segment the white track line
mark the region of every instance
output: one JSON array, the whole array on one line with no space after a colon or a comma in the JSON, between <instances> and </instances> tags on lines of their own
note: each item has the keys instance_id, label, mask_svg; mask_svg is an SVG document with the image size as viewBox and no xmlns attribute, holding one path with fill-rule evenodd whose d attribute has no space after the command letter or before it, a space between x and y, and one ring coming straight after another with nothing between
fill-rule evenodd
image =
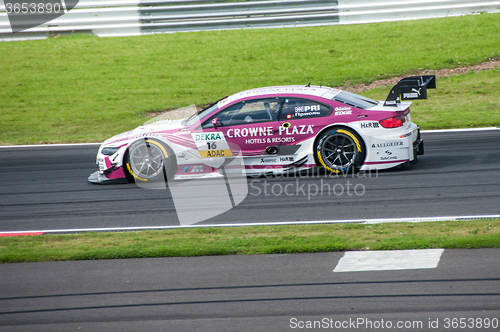
<instances>
[{"instance_id":1,"label":"white track line","mask_svg":"<svg viewBox=\"0 0 500 332\"><path fill-rule=\"evenodd\" d=\"M351 251L345 252L343 256L339 261L333 272L350 272L373 271L387 271L398 270L421 269L430 269L437 268L444 249L419 249L415 250L399 250L369 251Z\"/></svg>"},{"instance_id":2,"label":"white track line","mask_svg":"<svg viewBox=\"0 0 500 332\"><path fill-rule=\"evenodd\" d=\"M88 146L99 145L102 143L65 143L63 144L47 144L27 145L18 145L0 146L0 148L23 148L42 147L65 147L84 146Z\"/></svg>"},{"instance_id":3,"label":"white track line","mask_svg":"<svg viewBox=\"0 0 500 332\"><path fill-rule=\"evenodd\" d=\"M500 130L500 127L486 127L482 128L470 128L452 129L448 129L428 130L421 130L421 133L437 133L456 132L464 132L483 131L489 131Z\"/></svg>"},{"instance_id":4,"label":"white track line","mask_svg":"<svg viewBox=\"0 0 500 332\"><path fill-rule=\"evenodd\" d=\"M156 230L170 229L193 228L237 227L254 226L272 226L289 225L312 224L356 223L367 224L404 222L408 223L446 221L473 220L500 218L500 215L473 215L471 216L455 216L433 217L399 218L371 219L334 220L299 221L268 222L260 223L223 224L193 225L164 226L130 227L98 228L64 229L44 230L16 231L0 232L0 236L7 236L11 234L17 235L38 233L49 234L77 233L92 232L118 232L133 231Z\"/></svg>"},{"instance_id":5,"label":"white track line","mask_svg":"<svg viewBox=\"0 0 500 332\"><path fill-rule=\"evenodd\" d=\"M66 143L62 144L43 144L23 145L0 145L0 149L11 148L45 148L49 147L50 148L56 146L66 146L70 147L75 146L84 146L101 145L101 143Z\"/></svg>"}]
</instances>

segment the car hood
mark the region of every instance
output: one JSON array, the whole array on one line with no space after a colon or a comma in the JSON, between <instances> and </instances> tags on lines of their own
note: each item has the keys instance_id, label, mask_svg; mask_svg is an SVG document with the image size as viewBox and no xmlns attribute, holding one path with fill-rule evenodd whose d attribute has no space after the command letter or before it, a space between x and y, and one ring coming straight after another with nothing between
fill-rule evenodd
<instances>
[{"instance_id":1,"label":"car hood","mask_svg":"<svg viewBox=\"0 0 500 332\"><path fill-rule=\"evenodd\" d=\"M130 140L143 135L151 133L160 132L170 131L175 132L179 129L186 128L182 123L184 119L179 120L163 120L159 121L149 124L142 125L130 131L125 132L112 137L103 142L103 145L120 142L121 141Z\"/></svg>"}]
</instances>

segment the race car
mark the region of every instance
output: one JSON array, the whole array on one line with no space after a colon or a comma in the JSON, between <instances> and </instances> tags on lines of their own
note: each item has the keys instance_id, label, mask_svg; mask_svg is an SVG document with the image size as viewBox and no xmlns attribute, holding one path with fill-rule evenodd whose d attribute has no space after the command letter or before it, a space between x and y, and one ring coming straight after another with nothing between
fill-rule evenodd
<instances>
[{"instance_id":1,"label":"race car","mask_svg":"<svg viewBox=\"0 0 500 332\"><path fill-rule=\"evenodd\" d=\"M122 182L146 183L151 181L220 177L227 171L228 159L241 158L241 166L245 176L294 172L318 167L334 173L388 169L415 160L416 156L424 153L419 127L411 121L409 100L427 99L427 89L436 88L435 75L405 77L390 90L386 101L378 101L335 88L319 86L279 86L258 88L240 92L222 99L187 118L179 120L161 120L115 136L105 141L99 148L96 161L99 169L88 178L90 182L100 184Z\"/></svg>"}]
</instances>

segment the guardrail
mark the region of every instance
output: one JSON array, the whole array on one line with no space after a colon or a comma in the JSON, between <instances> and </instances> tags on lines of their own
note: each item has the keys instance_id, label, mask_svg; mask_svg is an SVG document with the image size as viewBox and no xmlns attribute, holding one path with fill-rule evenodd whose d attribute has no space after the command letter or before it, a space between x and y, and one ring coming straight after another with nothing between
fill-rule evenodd
<instances>
[{"instance_id":1,"label":"guardrail","mask_svg":"<svg viewBox=\"0 0 500 332\"><path fill-rule=\"evenodd\" d=\"M380 1L366 0L345 0L339 2L338 6L340 19L338 24L370 23L394 21L455 16L465 15L486 12L491 13L500 12L500 1L490 0L384 0Z\"/></svg>"},{"instance_id":2,"label":"guardrail","mask_svg":"<svg viewBox=\"0 0 500 332\"><path fill-rule=\"evenodd\" d=\"M480 12L500 12L500 0L470 0L466 1L456 0L379 0L262 0L236 1L220 0L216 1L190 0L165 1L161 0L80 0L75 8L60 17L49 22L21 32L13 33L3 0L0 0L0 40L42 39L52 35L65 34L77 32L93 33L99 36L126 36L159 33L212 30L309 26L366 23L462 15Z\"/></svg>"}]
</instances>

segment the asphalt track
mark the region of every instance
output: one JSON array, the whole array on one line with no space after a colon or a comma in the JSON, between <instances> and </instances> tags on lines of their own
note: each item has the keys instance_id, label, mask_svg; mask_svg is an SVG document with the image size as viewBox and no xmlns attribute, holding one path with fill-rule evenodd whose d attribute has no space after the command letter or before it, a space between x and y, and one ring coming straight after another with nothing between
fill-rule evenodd
<instances>
[{"instance_id":1,"label":"asphalt track","mask_svg":"<svg viewBox=\"0 0 500 332\"><path fill-rule=\"evenodd\" d=\"M327 175L248 178L249 192L245 200L233 209L204 221L199 225L322 220L348 220L357 219L484 215L500 215L500 150L498 146L500 139L500 129L487 131L429 132L422 134L425 141L425 155L419 157L419 161L410 166L358 176L339 177L333 178ZM180 225L169 190L149 190L138 187L134 184L94 185L87 182L87 177L97 169L94 161L98 145L79 145L73 146L12 147L0 149L0 231L15 231L117 227L139 227ZM217 204L217 198L210 193L210 181L200 181L199 188L202 199ZM198 204L193 200L193 208Z\"/></svg>"},{"instance_id":2,"label":"asphalt track","mask_svg":"<svg viewBox=\"0 0 500 332\"><path fill-rule=\"evenodd\" d=\"M333 272L344 253L331 253L200 257L33 263L0 265L0 330L5 332L114 331L127 332L148 331L202 332L315 331L498 331L500 316L500 249L479 249L475 250L444 250L436 268L383 271ZM307 325L315 321L321 322L316 329L306 329Z\"/></svg>"},{"instance_id":3,"label":"asphalt track","mask_svg":"<svg viewBox=\"0 0 500 332\"><path fill-rule=\"evenodd\" d=\"M14 264L0 264L0 331L191 331L271 331L275 332L303 330L374 331L398 330L395 324L403 324L405 331L495 331L491 323L500 320L500 269L498 248L472 250L445 250L436 268L385 271L333 272L344 253L142 259ZM348 178L302 177L249 179L250 189L248 197L237 207L202 224L277 221L316 220L499 214L499 131L425 133L426 154L412 167L382 172L367 178ZM179 225L169 191L141 189L134 185L97 186L85 182L95 168L93 161L97 146L48 146L44 147L21 147L0 149L0 231L17 231L41 229ZM342 195L308 192L325 184L345 186ZM305 188L290 195L272 193L287 184ZM363 195L348 194L348 180L353 190L357 184L364 187ZM312 329L300 328L316 322L321 322L321 328ZM212 198L209 191L202 187L208 199ZM468 324L461 330L453 324Z\"/></svg>"}]
</instances>

